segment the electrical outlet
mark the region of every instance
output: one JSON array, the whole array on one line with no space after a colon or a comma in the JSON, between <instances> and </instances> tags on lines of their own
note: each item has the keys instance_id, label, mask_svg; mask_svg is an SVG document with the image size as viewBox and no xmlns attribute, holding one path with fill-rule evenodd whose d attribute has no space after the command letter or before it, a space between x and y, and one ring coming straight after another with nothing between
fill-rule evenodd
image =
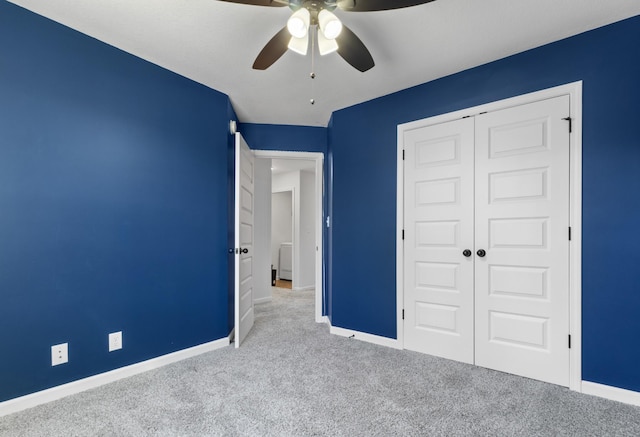
<instances>
[{"instance_id":1,"label":"electrical outlet","mask_svg":"<svg viewBox=\"0 0 640 437\"><path fill-rule=\"evenodd\" d=\"M51 354L52 366L63 364L68 362L68 343L61 344L55 345L51 347Z\"/></svg>"},{"instance_id":2,"label":"electrical outlet","mask_svg":"<svg viewBox=\"0 0 640 437\"><path fill-rule=\"evenodd\" d=\"M109 351L110 352L117 350L122 349L122 331L111 333L108 335Z\"/></svg>"}]
</instances>

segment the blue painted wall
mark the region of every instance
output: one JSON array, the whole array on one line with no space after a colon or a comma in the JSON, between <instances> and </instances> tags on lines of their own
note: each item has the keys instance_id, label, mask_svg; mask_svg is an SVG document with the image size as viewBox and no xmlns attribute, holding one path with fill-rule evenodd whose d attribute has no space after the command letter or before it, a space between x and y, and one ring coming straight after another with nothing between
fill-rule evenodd
<instances>
[{"instance_id":1,"label":"blue painted wall","mask_svg":"<svg viewBox=\"0 0 640 437\"><path fill-rule=\"evenodd\" d=\"M0 401L228 336L227 255L228 97L5 2L0 2L0 346ZM50 346L62 342L69 342L70 363L54 367L50 365ZM122 330L124 350L107 353L107 333Z\"/></svg>"},{"instance_id":2,"label":"blue painted wall","mask_svg":"<svg viewBox=\"0 0 640 437\"><path fill-rule=\"evenodd\" d=\"M240 123L238 129L252 149L261 150L291 151L306 152L317 152L326 153L327 147L327 136L328 132L327 128L319 127L284 125Z\"/></svg>"},{"instance_id":3,"label":"blue painted wall","mask_svg":"<svg viewBox=\"0 0 640 437\"><path fill-rule=\"evenodd\" d=\"M640 387L640 349L636 347L640 332L640 274L636 252L640 244L640 137L640 51L640 16L624 21L352 107L334 113L329 136L330 152L333 157L333 205L332 256L331 313L333 325L392 338L396 337L395 251L396 207L396 125L583 79L583 379L638 391Z\"/></svg>"},{"instance_id":4,"label":"blue painted wall","mask_svg":"<svg viewBox=\"0 0 640 437\"><path fill-rule=\"evenodd\" d=\"M0 319L0 343L6 352L0 362L0 401L227 336L233 323L228 276L231 207L229 201L233 162L231 137L227 133L228 120L237 119L226 96L4 2L0 2ZM334 325L395 338L395 279L396 125L573 81L584 80L583 376L587 380L640 391L640 377L635 366L640 354L633 346L640 332L640 298L634 252L639 245L640 198L629 194L640 190L639 58L637 44L640 37L640 17L622 22L334 113L328 129L292 126L241 124L240 129L254 149L325 152L326 208L332 219L327 247L327 311ZM50 367L50 345L69 341L71 363ZM107 354L107 333L123 329L125 349Z\"/></svg>"}]
</instances>

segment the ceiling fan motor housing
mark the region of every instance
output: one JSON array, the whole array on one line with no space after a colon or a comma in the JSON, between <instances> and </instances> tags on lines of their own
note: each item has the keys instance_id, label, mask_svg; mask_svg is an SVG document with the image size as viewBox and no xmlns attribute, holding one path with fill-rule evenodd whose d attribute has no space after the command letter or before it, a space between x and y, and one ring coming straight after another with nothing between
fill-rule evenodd
<instances>
[{"instance_id":1,"label":"ceiling fan motor housing","mask_svg":"<svg viewBox=\"0 0 640 437\"><path fill-rule=\"evenodd\" d=\"M317 14L320 10L325 9L331 11L335 10L337 7L337 0L330 1L332 0L321 1L323 0L289 0L289 6L291 10L295 11L303 7L309 10L312 16L317 16Z\"/></svg>"},{"instance_id":2,"label":"ceiling fan motor housing","mask_svg":"<svg viewBox=\"0 0 640 437\"><path fill-rule=\"evenodd\" d=\"M435 0L373 0L367 1L347 0L220 0L235 3L276 7L288 7L296 13L304 8L309 12L304 19L306 30L305 35L294 38L288 28L290 23L274 35L258 55L253 65L254 69L263 70L267 69L285 53L289 48L302 54L306 54L307 46L302 38L307 38L309 26L323 27L322 34L318 33L318 43L329 41L325 46L324 53L319 44L320 54L326 54L335 51L349 64L361 72L369 71L375 64L372 55L360 39L334 15L330 14L339 25L335 24L329 25L329 21L325 20L326 13L322 14L323 25L319 25L319 14L323 11L330 13L337 8L347 12L383 11L404 8L429 3ZM301 42L297 50L291 47L292 42ZM290 27L300 29L299 23L292 24Z\"/></svg>"}]
</instances>

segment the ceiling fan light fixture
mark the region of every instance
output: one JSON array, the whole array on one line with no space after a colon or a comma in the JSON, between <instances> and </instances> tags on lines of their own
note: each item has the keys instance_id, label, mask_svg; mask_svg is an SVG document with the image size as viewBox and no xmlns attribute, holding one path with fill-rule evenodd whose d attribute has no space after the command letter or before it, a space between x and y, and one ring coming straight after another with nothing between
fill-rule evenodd
<instances>
[{"instance_id":1,"label":"ceiling fan light fixture","mask_svg":"<svg viewBox=\"0 0 640 437\"><path fill-rule=\"evenodd\" d=\"M305 8L300 8L290 17L287 23L287 28L292 37L297 38L304 38L308 33L310 22L310 15L309 11Z\"/></svg>"},{"instance_id":2,"label":"ceiling fan light fixture","mask_svg":"<svg viewBox=\"0 0 640 437\"><path fill-rule=\"evenodd\" d=\"M333 52L337 51L339 47L337 41L334 39L330 39L326 38L322 32L318 32L318 49L321 56L323 56Z\"/></svg>"},{"instance_id":3,"label":"ceiling fan light fixture","mask_svg":"<svg viewBox=\"0 0 640 437\"><path fill-rule=\"evenodd\" d=\"M339 36L342 30L342 24L336 15L326 9L322 9L318 14L318 24L320 28L322 34L325 38L329 40L333 40Z\"/></svg>"},{"instance_id":4,"label":"ceiling fan light fixture","mask_svg":"<svg viewBox=\"0 0 640 437\"><path fill-rule=\"evenodd\" d=\"M309 42L309 36L307 32L303 38L297 38L292 36L288 45L289 49L303 56L307 54Z\"/></svg>"}]
</instances>

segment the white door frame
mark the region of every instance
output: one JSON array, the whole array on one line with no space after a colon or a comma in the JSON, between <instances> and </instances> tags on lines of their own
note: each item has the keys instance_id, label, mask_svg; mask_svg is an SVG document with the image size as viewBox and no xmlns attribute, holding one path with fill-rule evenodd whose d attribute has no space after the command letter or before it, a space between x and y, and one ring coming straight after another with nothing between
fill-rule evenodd
<instances>
[{"instance_id":1,"label":"white door frame","mask_svg":"<svg viewBox=\"0 0 640 437\"><path fill-rule=\"evenodd\" d=\"M323 170L324 154L320 152L302 152L282 151L254 150L256 158L275 159L286 159L309 160L315 161L315 200L317 213L315 227L316 254L315 261L315 321L319 323L323 322L322 311L322 297L324 293L323 274L323 240L322 236L323 224L323 187L324 177Z\"/></svg>"},{"instance_id":2,"label":"white door frame","mask_svg":"<svg viewBox=\"0 0 640 437\"><path fill-rule=\"evenodd\" d=\"M396 252L397 340L400 346L404 348L404 330L402 314L404 303L404 246L403 235L404 213L404 181L403 140L405 131L442 123L486 112L495 111L564 95L570 95L570 114L572 126L572 132L570 136L570 223L572 229L572 239L570 245L569 266L570 272L569 301L569 318L571 339L569 389L581 392L581 296L582 292L581 285L582 203L582 80L572 83L514 97L420 120L398 125L397 130L397 209Z\"/></svg>"}]
</instances>

